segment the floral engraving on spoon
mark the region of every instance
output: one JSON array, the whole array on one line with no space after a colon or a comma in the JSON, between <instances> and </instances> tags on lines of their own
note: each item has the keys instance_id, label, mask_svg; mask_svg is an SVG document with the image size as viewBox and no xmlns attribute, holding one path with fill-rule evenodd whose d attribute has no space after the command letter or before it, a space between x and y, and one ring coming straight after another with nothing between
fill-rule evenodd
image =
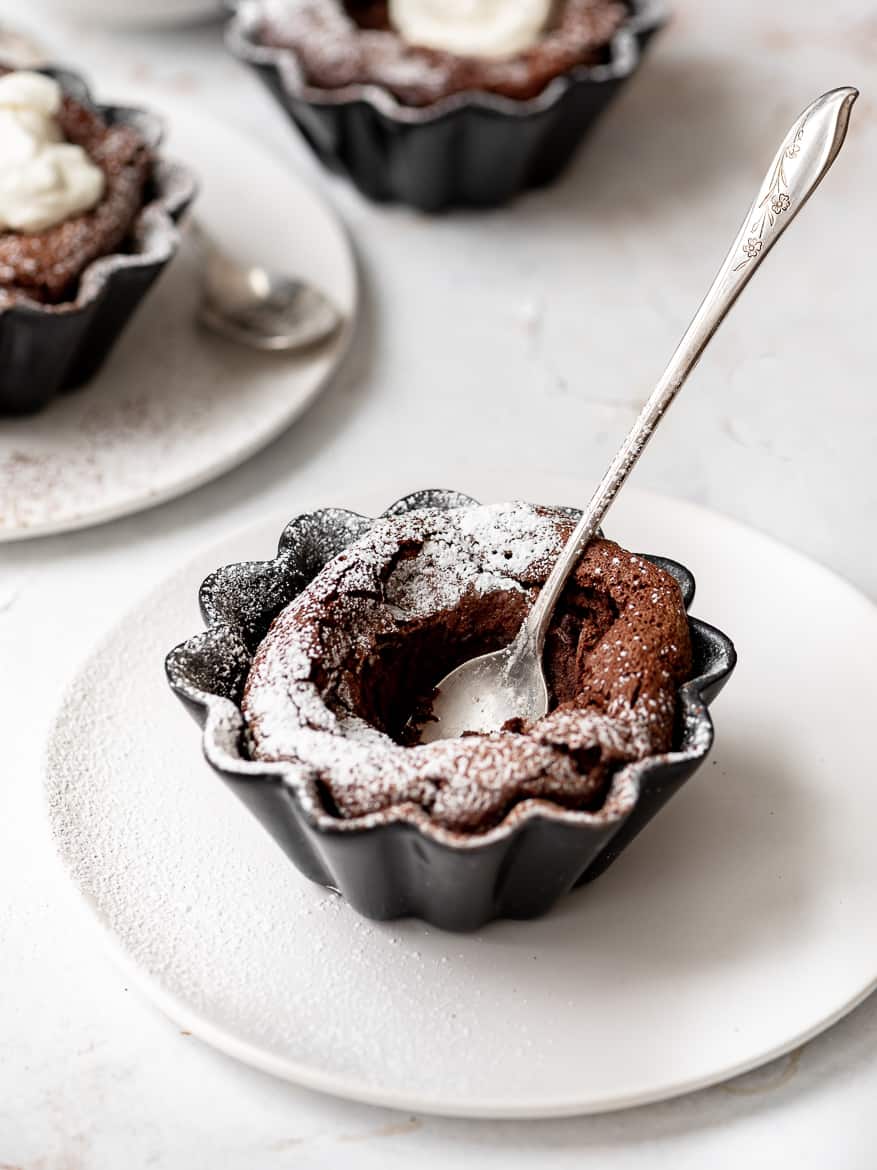
<instances>
[{"instance_id":1,"label":"floral engraving on spoon","mask_svg":"<svg viewBox=\"0 0 877 1170\"><path fill-rule=\"evenodd\" d=\"M758 205L757 213L750 226L750 235L742 246L743 257L733 270L738 271L743 268L758 255L763 246L763 236L766 229L773 227L776 217L789 210L791 203L788 180L785 171L786 161L794 159L800 154L800 145L809 116L809 112L801 121L792 136L788 146L779 156L766 193Z\"/></svg>"}]
</instances>

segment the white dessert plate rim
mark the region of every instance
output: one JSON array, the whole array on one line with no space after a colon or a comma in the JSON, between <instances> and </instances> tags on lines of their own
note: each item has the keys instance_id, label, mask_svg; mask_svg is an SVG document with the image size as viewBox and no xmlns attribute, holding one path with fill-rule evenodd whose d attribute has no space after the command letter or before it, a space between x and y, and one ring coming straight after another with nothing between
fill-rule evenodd
<instances>
[{"instance_id":1,"label":"white dessert plate rim","mask_svg":"<svg viewBox=\"0 0 877 1170\"><path fill-rule=\"evenodd\" d=\"M291 504L287 515L255 525L202 553L140 603L91 658L72 685L52 732L47 773L48 818L64 871L127 976L176 1023L229 1056L296 1084L373 1104L418 1112L483 1118L564 1116L621 1109L687 1093L747 1071L801 1045L853 1009L877 986L877 928L872 911L877 869L861 842L870 797L843 768L832 769L834 824L820 823L819 883L806 881L807 808L819 799L821 776L806 764L814 739L806 679L798 678L799 708L777 694L778 744L765 741L757 714L777 677L758 683L745 664L767 671L780 650L792 654L788 616L772 611L780 582L753 583L755 572L794 578L814 603L833 601L835 629L877 649L877 607L830 571L749 528L687 502L630 491L619 501L608 528L625 540L653 530L661 546L637 548L687 562L702 586L693 611L740 640L741 669L716 704L718 739L713 778L709 766L676 798L611 871L538 923L504 923L473 936L446 935L415 922L367 924L335 898L301 878L198 757L198 731L164 694L160 660L145 663L126 631L148 624L167 626L162 639L198 630L194 593L201 575L238 557L270 556L285 522L301 511L334 504L373 515L406 491L371 489ZM171 732L177 771L161 781L158 763L147 790L141 741L132 733L123 785L110 786L122 756L94 765L92 702L101 688L121 693L114 719L129 718L135 691L155 736ZM227 972L182 958L174 914L174 881L153 862L171 847L198 853L197 862L183 855L179 882L215 883L190 945L227 954ZM740 786L761 784L759 753L770 753L771 769L804 737L804 742L772 800L788 832L746 812L746 800L728 803L718 776L727 771ZM236 856L226 858L252 886L236 899L210 836L218 825L190 819L206 793ZM598 1010L633 1009L646 1034L584 1017L598 977L607 997ZM510 497L508 475L469 474L469 483L445 484L486 500ZM691 828L713 835L707 864L688 873L680 845L692 840ZM149 804L166 804L174 784L180 820L169 842L160 839L162 820L149 821ZM575 502L582 485L558 475L545 475L541 502ZM314 1044L309 1030L328 993L335 993L337 1028ZM509 1030L523 1045L510 1048L491 1017L490 995L519 1012ZM597 1059L575 1058L564 1034L577 1028L602 1040ZM715 936L716 961L699 936L711 929L712 900L734 945L725 955L722 930ZM460 1005L469 1029L461 1057L461 1036L443 1015L447 1001ZM808 648L828 668L831 650L816 624ZM637 1058L604 1047L612 1036L642 1046ZM672 909L683 915L650 934L647 917ZM397 1001L393 1012L368 998L377 981ZM731 846L722 849L723 818L743 817ZM761 894L751 905L730 901L738 883ZM336 969L356 955L358 979L342 983ZM669 904L649 878L658 861L663 865ZM227 950L231 931L250 930L248 948ZM576 929L589 931L597 951L575 950ZM629 933L615 935L610 914L624 907ZM554 1005L552 982L583 998ZM166 920L155 913L147 883L160 887ZM504 976L530 982L524 999L511 993ZM351 1029L362 1012L364 1037L378 1027L368 1047ZM767 614L755 614L740 595L749 590ZM177 785L204 784L197 804ZM749 640L775 629L776 647ZM776 875L763 854L766 842L775 849ZM214 903L218 889L224 897L221 927ZM536 960L556 948L551 969ZM824 960L818 972L806 962L817 954ZM739 748L752 773L734 762ZM125 694L125 670L137 676ZM855 724L836 724L855 738ZM484 1018L471 1010L476 993ZM725 1020L710 1008L726 1004Z\"/></svg>"}]
</instances>

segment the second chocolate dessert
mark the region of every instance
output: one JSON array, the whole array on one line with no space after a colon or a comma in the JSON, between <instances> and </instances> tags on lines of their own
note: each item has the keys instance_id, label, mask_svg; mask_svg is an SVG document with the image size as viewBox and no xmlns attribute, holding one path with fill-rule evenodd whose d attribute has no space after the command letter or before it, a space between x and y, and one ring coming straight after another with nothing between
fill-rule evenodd
<instances>
[{"instance_id":1,"label":"second chocolate dessert","mask_svg":"<svg viewBox=\"0 0 877 1170\"><path fill-rule=\"evenodd\" d=\"M360 83L384 86L406 105L421 106L458 93L470 91L490 92L522 101L537 96L554 77L578 66L600 63L603 50L629 13L625 5L614 0L564 0L546 8L550 14L545 28L534 38L535 43L495 59L471 50L452 52L408 41L403 30L394 26L392 6L385 0L274 0L269 4L260 34L264 44L293 49L299 53L310 84L330 90Z\"/></svg>"},{"instance_id":2,"label":"second chocolate dessert","mask_svg":"<svg viewBox=\"0 0 877 1170\"><path fill-rule=\"evenodd\" d=\"M569 162L583 137L639 66L650 39L663 22L663 0L250 0L240 6L226 36L233 52L255 70L321 160L333 170L347 174L362 192L374 200L399 200L431 213L453 206L494 207L530 188L550 184Z\"/></svg>"}]
</instances>

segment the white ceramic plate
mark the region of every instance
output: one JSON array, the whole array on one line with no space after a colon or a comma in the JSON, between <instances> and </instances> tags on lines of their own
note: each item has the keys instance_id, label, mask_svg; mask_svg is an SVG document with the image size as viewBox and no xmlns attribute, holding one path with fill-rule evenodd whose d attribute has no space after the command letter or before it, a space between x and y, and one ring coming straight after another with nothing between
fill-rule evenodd
<instances>
[{"instance_id":1,"label":"white ceramic plate","mask_svg":"<svg viewBox=\"0 0 877 1170\"><path fill-rule=\"evenodd\" d=\"M731 521L682 502L629 492L614 507L609 531L634 549L677 557L695 570L699 585L694 611L736 638L740 667L715 705L718 745L706 765L604 877L567 897L541 922L496 924L471 936L453 936L411 920L380 925L360 919L338 897L304 880L200 757L198 730L165 686L164 652L199 628L195 591L204 574L228 560L272 555L283 517L225 541L190 563L137 608L83 668L57 721L49 753L47 802L62 863L133 979L180 1024L227 1053L290 1080L349 1097L413 1111L488 1117L536 1117L615 1109L677 1095L739 1073L794 1047L838 1019L873 989L877 975L877 786L872 782L877 608L823 568ZM390 502L390 493L369 491L332 499L290 501L290 511L336 502L373 513ZM472 477L455 485L489 500L510 495L510 477ZM550 504L582 500L582 484L553 478L542 483L541 499Z\"/></svg>"},{"instance_id":2,"label":"white ceramic plate","mask_svg":"<svg viewBox=\"0 0 877 1170\"><path fill-rule=\"evenodd\" d=\"M39 0L42 7L59 13L66 18L94 24L105 23L112 26L159 27L190 23L202 19L216 17L229 10L222 0ZM69 11L75 5L74 12Z\"/></svg>"},{"instance_id":3,"label":"white ceramic plate","mask_svg":"<svg viewBox=\"0 0 877 1170\"><path fill-rule=\"evenodd\" d=\"M197 292L197 258L187 240L135 317L106 366L87 387L58 399L36 416L0 420L0 542L88 526L157 504L187 491L233 467L278 435L317 395L346 352L352 334L357 300L356 268L349 241L333 213L294 173L248 139L218 122L175 107L169 111L167 155L188 161L203 183L194 212L233 254L301 274L324 287L348 316L346 327L326 344L302 355L276 355L251 352L204 332L193 323Z\"/></svg>"}]
</instances>

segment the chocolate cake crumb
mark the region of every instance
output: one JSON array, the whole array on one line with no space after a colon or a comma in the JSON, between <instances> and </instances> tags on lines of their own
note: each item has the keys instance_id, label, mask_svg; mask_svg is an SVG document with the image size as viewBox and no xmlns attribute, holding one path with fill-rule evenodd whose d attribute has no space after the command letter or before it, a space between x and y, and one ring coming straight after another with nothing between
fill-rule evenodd
<instances>
[{"instance_id":1,"label":"chocolate cake crumb","mask_svg":"<svg viewBox=\"0 0 877 1170\"><path fill-rule=\"evenodd\" d=\"M416 745L408 738L411 714L424 710L439 679L465 659L506 645L513 637L574 525L562 511L515 503L440 511L427 509L380 521L327 566L277 618L255 654L241 703L252 758L291 764L326 797L327 808L340 818L353 818L401 805L418 806L439 826L471 834L493 828L523 800L540 799L578 810L599 808L614 773L626 764L671 749L678 689L692 668L689 628L678 584L668 573L606 539L592 542L566 588L548 634L544 661L550 694L549 714L529 726L518 721L495 733Z\"/></svg>"}]
</instances>

